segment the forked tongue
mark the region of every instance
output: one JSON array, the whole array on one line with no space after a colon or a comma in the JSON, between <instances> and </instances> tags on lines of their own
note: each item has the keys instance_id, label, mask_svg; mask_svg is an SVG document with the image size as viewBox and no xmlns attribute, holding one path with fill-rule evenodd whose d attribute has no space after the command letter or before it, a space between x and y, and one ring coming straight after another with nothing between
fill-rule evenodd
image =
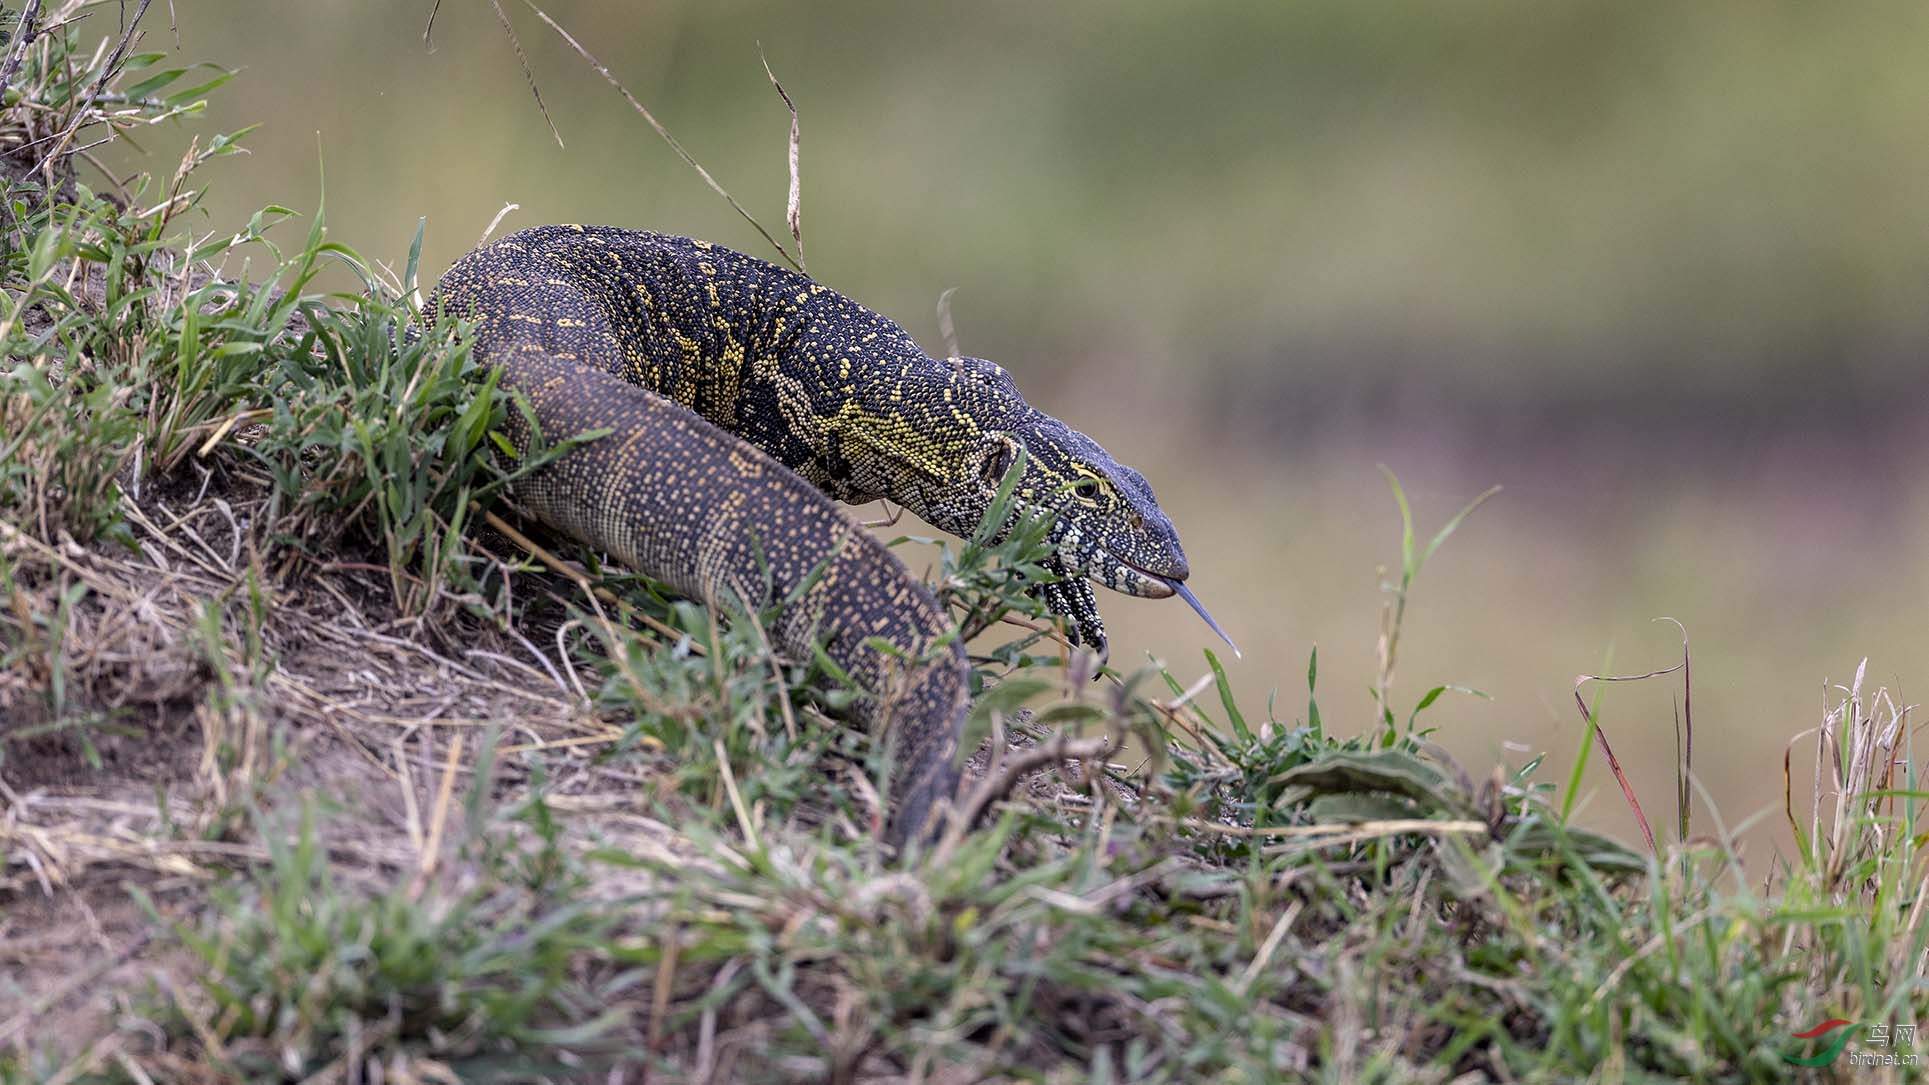
<instances>
[{"instance_id":1,"label":"forked tongue","mask_svg":"<svg viewBox=\"0 0 1929 1085\"><path fill-rule=\"evenodd\" d=\"M1220 637L1232 650L1237 658L1243 659L1243 655L1238 647L1218 624L1189 588L1182 582L1167 579L1165 583L1170 587L1201 617L1214 633Z\"/></svg>"}]
</instances>

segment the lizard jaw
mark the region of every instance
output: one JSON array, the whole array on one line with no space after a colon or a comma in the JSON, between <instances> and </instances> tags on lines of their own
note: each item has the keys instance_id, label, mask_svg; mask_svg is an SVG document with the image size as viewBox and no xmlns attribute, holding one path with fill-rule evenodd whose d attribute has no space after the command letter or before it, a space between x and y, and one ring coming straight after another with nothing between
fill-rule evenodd
<instances>
[{"instance_id":1,"label":"lizard jaw","mask_svg":"<svg viewBox=\"0 0 1929 1085\"><path fill-rule=\"evenodd\" d=\"M1101 548L1100 552L1125 569L1137 575L1143 582L1141 587L1154 590L1133 591L1129 593L1152 598L1161 598L1176 595L1185 601L1220 639L1233 651L1235 658L1243 659L1243 654L1237 645L1216 621L1193 592L1184 584L1183 579L1158 574L1126 561L1115 554Z\"/></svg>"}]
</instances>

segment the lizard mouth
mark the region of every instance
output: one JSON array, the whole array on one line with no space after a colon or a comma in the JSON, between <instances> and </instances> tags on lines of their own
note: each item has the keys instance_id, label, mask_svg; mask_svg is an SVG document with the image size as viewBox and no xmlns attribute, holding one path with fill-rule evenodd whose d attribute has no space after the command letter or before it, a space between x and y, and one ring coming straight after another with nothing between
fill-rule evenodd
<instances>
[{"instance_id":1,"label":"lizard mouth","mask_svg":"<svg viewBox=\"0 0 1929 1085\"><path fill-rule=\"evenodd\" d=\"M1183 591L1182 583L1188 570L1181 570L1182 575L1176 577L1150 569L1100 545L1092 558L1084 564L1084 574L1121 593L1144 598L1165 598ZM1118 576L1105 570L1108 563L1116 569L1128 572L1133 576Z\"/></svg>"},{"instance_id":2,"label":"lizard mouth","mask_svg":"<svg viewBox=\"0 0 1929 1085\"><path fill-rule=\"evenodd\" d=\"M1122 562L1120 564L1138 574L1146 581L1142 590L1135 593L1148 598L1163 598L1186 592L1182 581L1156 573L1130 563Z\"/></svg>"}]
</instances>

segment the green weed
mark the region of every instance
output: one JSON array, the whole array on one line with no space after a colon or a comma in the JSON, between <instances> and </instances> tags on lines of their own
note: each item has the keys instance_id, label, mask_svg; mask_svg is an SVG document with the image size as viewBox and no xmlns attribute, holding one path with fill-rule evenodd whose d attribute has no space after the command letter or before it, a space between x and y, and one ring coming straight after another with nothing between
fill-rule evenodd
<instances>
[{"instance_id":1,"label":"green weed","mask_svg":"<svg viewBox=\"0 0 1929 1085\"><path fill-rule=\"evenodd\" d=\"M149 903L155 922L167 924L201 965L191 988L160 997L154 1011L162 1028L193 1044L222 1080L253 1081L265 1075L297 1079L365 1051L408 1052L458 1066L471 1059L487 1066L516 1051L536 1051L536 1065L556 1065L561 1050L595 1037L598 1026L552 1030L581 954L605 951L615 915L570 898L570 874L562 869L532 888L520 886L516 860L525 849L477 843L451 883L400 885L373 893L344 881L329 860L311 808L293 830L261 826L269 858L259 872L211 892L212 910L193 928L170 923ZM552 836L534 845L555 854Z\"/></svg>"}]
</instances>

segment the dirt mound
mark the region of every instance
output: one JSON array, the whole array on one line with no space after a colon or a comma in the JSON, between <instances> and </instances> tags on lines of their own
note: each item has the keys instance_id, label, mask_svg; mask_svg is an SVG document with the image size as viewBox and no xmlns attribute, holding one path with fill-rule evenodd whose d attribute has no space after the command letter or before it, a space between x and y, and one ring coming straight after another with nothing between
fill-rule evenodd
<instances>
[{"instance_id":1,"label":"dirt mound","mask_svg":"<svg viewBox=\"0 0 1929 1085\"><path fill-rule=\"evenodd\" d=\"M406 619L391 604L384 571L349 554L278 581L260 563L268 485L229 464L199 467L195 483L151 487L129 510L140 552L112 543L52 546L10 527L0 528L22 625L46 634L0 676L0 919L0 1047L30 1035L41 1041L94 1036L116 1006L148 984L168 984L169 962L148 956L155 925L136 900L137 889L171 922L192 925L224 872L264 855L254 824L275 824L308 803L323 806L332 861L382 880L431 866L451 795L467 793L483 732L500 729L490 791L512 798L527 780L529 759L540 758L559 795L621 813L635 792L628 768L598 768L594 755L620 735L588 714L581 697L565 686L568 661L546 657L529 639L460 617L448 623Z\"/></svg>"}]
</instances>

